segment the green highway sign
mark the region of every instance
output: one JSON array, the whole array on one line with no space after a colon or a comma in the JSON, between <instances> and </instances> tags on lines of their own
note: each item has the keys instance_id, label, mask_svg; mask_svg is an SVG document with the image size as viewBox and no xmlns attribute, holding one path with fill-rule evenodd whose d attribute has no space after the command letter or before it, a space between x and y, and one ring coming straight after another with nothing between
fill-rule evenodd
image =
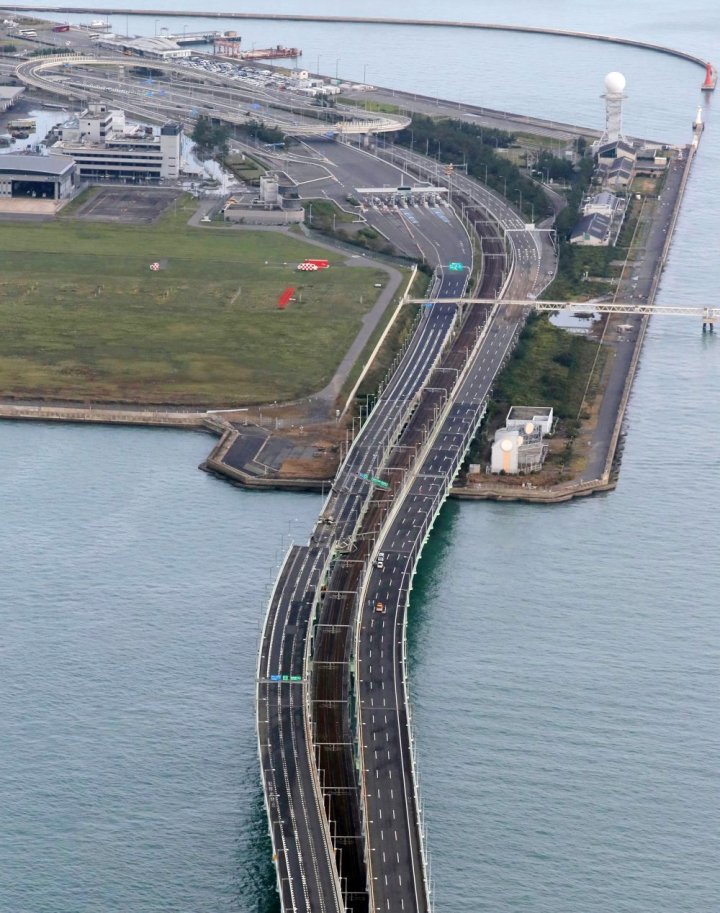
<instances>
[{"instance_id":1,"label":"green highway sign","mask_svg":"<svg viewBox=\"0 0 720 913\"><path fill-rule=\"evenodd\" d=\"M451 271L463 271L465 267L463 263L459 262L451 262L447 268Z\"/></svg>"},{"instance_id":2,"label":"green highway sign","mask_svg":"<svg viewBox=\"0 0 720 913\"><path fill-rule=\"evenodd\" d=\"M376 477L372 477L369 473L359 472L358 475L362 480L370 482L380 488L387 489L390 487L389 483Z\"/></svg>"},{"instance_id":3,"label":"green highway sign","mask_svg":"<svg viewBox=\"0 0 720 913\"><path fill-rule=\"evenodd\" d=\"M298 682L302 681L302 676L298 675L293 675L289 677L292 682Z\"/></svg>"}]
</instances>

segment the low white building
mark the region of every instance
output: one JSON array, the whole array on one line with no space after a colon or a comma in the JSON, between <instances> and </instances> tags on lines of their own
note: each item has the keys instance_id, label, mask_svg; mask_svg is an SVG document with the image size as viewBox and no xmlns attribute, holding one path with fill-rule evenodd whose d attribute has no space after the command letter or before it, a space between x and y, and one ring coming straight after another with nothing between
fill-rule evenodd
<instances>
[{"instance_id":1,"label":"low white building","mask_svg":"<svg viewBox=\"0 0 720 913\"><path fill-rule=\"evenodd\" d=\"M60 140L49 149L50 155L70 155L76 160L79 180L110 180L128 183L154 183L178 178L180 173L182 128L179 124L169 123L160 128L159 133L152 127L126 124L124 111L109 109L106 105L95 104L82 111L76 120L64 125L60 130Z\"/></svg>"},{"instance_id":2,"label":"low white building","mask_svg":"<svg viewBox=\"0 0 720 913\"><path fill-rule=\"evenodd\" d=\"M299 199L295 198L288 199L281 192L277 177L271 174L261 177L259 193L238 194L227 200L222 210L224 220L234 222L248 224L283 225L304 222L305 211Z\"/></svg>"},{"instance_id":3,"label":"low white building","mask_svg":"<svg viewBox=\"0 0 720 913\"><path fill-rule=\"evenodd\" d=\"M542 407L512 406L509 411L506 418L506 427L510 429L526 429L527 424L531 423L545 435L550 434L552 430L554 418L554 411L552 407Z\"/></svg>"},{"instance_id":4,"label":"low white building","mask_svg":"<svg viewBox=\"0 0 720 913\"><path fill-rule=\"evenodd\" d=\"M549 448L543 441L544 436L552 431L553 417L553 407L512 407L507 415L505 428L497 429L491 451L491 460L490 471L494 473L517 474L538 471L542 466Z\"/></svg>"}]
</instances>

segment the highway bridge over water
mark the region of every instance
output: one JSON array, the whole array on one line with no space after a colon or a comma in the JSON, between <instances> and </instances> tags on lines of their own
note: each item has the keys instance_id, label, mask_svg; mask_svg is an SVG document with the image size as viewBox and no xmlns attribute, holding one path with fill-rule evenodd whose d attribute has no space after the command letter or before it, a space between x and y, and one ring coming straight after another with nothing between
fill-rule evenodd
<instances>
[{"instance_id":1,"label":"highway bridge over water","mask_svg":"<svg viewBox=\"0 0 720 913\"><path fill-rule=\"evenodd\" d=\"M269 822L283 911L425 911L431 908L432 892L417 785L405 658L406 612L419 555L485 412L490 389L521 328L528 309L512 305L501 310L496 299L499 293L524 303L546 285L554 252L547 234L530 231L503 199L468 181L466 205L496 228L485 232L484 272L476 293L490 304L485 307L459 308L471 270L457 272L441 267L454 259L452 250L439 247L436 279L431 298L423 303L410 344L339 470L307 544L289 549L268 607L258 664L258 739Z\"/></svg>"}]
</instances>

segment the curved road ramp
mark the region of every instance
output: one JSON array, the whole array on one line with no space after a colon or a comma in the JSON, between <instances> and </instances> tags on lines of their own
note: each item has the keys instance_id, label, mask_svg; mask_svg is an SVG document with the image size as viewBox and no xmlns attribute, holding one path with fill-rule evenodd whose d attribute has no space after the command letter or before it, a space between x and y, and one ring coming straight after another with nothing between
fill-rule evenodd
<instances>
[{"instance_id":1,"label":"curved road ramp","mask_svg":"<svg viewBox=\"0 0 720 913\"><path fill-rule=\"evenodd\" d=\"M167 117L158 110L158 98L147 99L147 87L127 75L128 58L108 56L98 57L69 54L32 59L19 64L15 71L17 78L29 87L58 96L86 101L89 93L118 102L119 85L117 75L110 77L102 72L123 67L123 93L120 99L125 110L150 122ZM300 99L282 105L277 98L272 98L272 107L263 112L263 122L292 136L362 135L398 131L411 124L408 116L364 111L359 118L357 108L340 105L334 109L339 119L333 123L318 118L319 109ZM223 75L203 72L202 83L223 88L226 98L214 97L204 103L188 85L184 88L176 81L164 90L162 106L189 121L204 113L233 125L244 126L257 115L245 109L248 101L268 101L265 93L241 87ZM181 77L192 79L187 69L166 61L152 60L152 68ZM85 70L99 71L90 85Z\"/></svg>"}]
</instances>

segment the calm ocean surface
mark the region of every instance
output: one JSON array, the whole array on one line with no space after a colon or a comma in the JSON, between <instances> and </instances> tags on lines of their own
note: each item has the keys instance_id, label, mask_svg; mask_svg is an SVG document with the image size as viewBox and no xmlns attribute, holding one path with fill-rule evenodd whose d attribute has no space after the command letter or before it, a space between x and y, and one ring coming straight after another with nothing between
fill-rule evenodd
<instances>
[{"instance_id":1,"label":"calm ocean surface","mask_svg":"<svg viewBox=\"0 0 720 913\"><path fill-rule=\"evenodd\" d=\"M660 317L652 323L631 402L620 486L614 494L554 508L453 503L445 507L416 579L409 630L414 709L438 911L507 913L716 913L720 908L719 748L720 636L717 557L720 454L720 339L701 335L694 322ZM257 765L253 708L256 646L269 586L289 538L304 539L320 502L315 496L246 493L196 471L212 443L209 437L178 432L0 423L0 913L270 913L275 907L274 881ZM369 80L587 124L600 125L602 77L612 67L628 76L627 130L675 141L685 140L700 97L700 71L685 63L643 52L526 36L241 23L246 44L298 43L323 69ZM388 3L344 3L342 12L486 19L604 30L717 55L720 13L713 0L680 5L668 3L450 2L440 11L428 1ZM717 238L720 152L711 110L659 302L716 304L720 278ZM331 2L286 3L273 6L305 12L338 10ZM154 21L137 19L129 31L154 31Z\"/></svg>"}]
</instances>

